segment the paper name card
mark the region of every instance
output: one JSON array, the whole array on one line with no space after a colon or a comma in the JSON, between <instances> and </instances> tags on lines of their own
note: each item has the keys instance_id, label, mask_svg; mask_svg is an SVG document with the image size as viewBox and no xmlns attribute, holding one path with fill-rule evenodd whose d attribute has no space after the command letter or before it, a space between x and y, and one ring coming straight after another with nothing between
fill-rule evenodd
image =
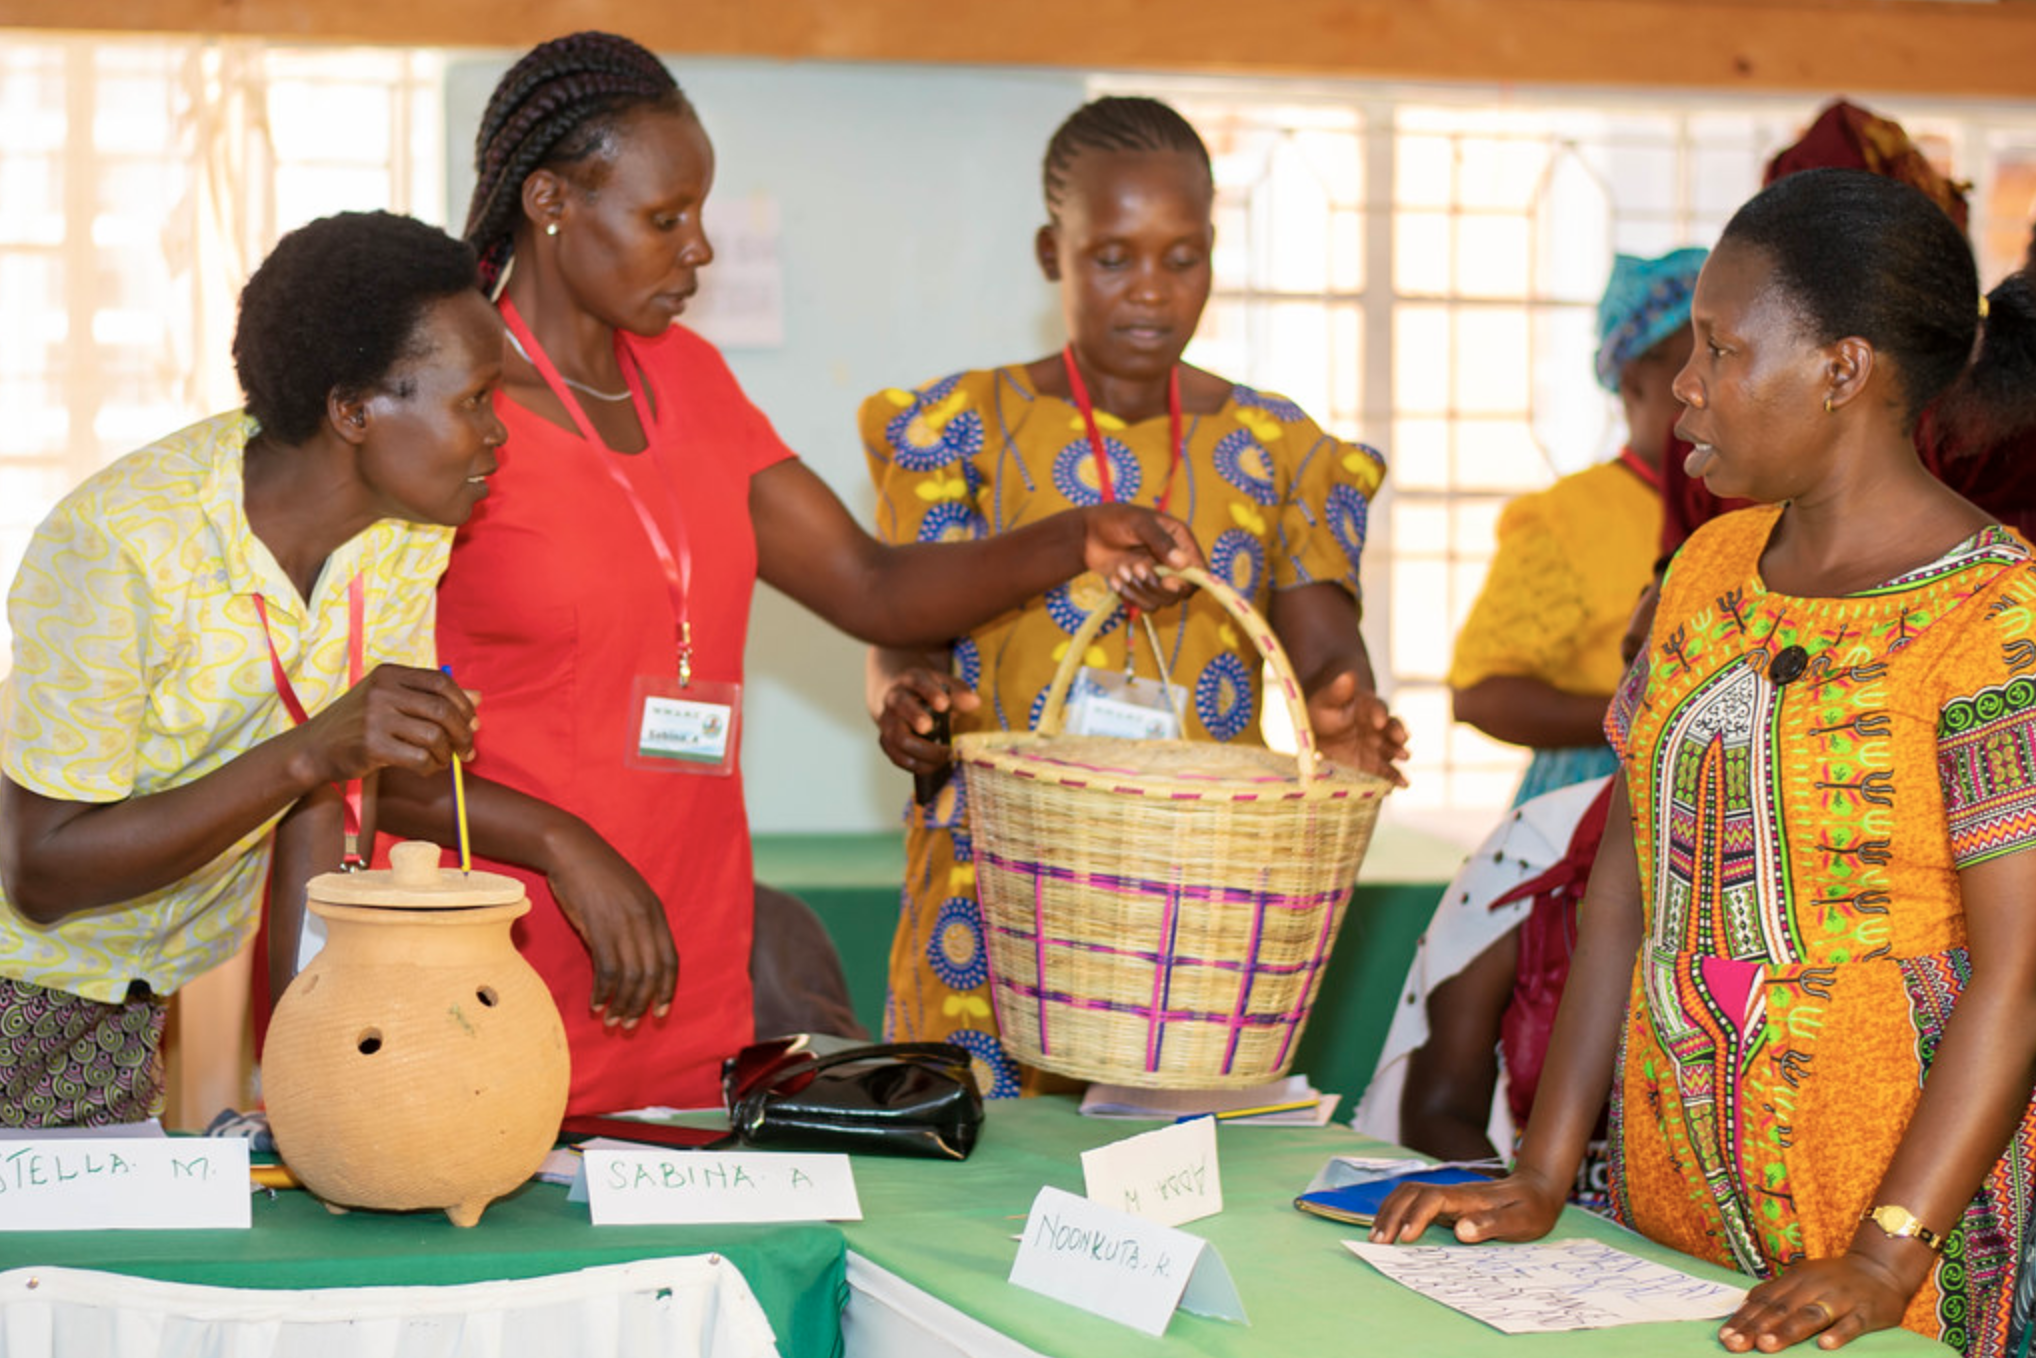
<instances>
[{"instance_id":1,"label":"paper name card","mask_svg":"<svg viewBox=\"0 0 2036 1358\"><path fill-rule=\"evenodd\" d=\"M1035 1198L1009 1282L1156 1336L1163 1335L1176 1308L1248 1324L1240 1297L1215 1247L1205 1240L1051 1187L1043 1187Z\"/></svg>"},{"instance_id":2,"label":"paper name card","mask_svg":"<svg viewBox=\"0 0 2036 1358\"><path fill-rule=\"evenodd\" d=\"M1087 1198L1165 1226L1176 1226L1223 1211L1215 1119L1199 1118L1134 1136L1084 1152L1081 1157Z\"/></svg>"},{"instance_id":3,"label":"paper name card","mask_svg":"<svg viewBox=\"0 0 2036 1358\"><path fill-rule=\"evenodd\" d=\"M834 1154L587 1149L582 1157L593 1224L709 1224L862 1219L849 1156Z\"/></svg>"},{"instance_id":4,"label":"paper name card","mask_svg":"<svg viewBox=\"0 0 2036 1358\"><path fill-rule=\"evenodd\" d=\"M66 1138L12 1140L0 1145L0 1231L245 1228L251 1225L249 1147L242 1138Z\"/></svg>"}]
</instances>

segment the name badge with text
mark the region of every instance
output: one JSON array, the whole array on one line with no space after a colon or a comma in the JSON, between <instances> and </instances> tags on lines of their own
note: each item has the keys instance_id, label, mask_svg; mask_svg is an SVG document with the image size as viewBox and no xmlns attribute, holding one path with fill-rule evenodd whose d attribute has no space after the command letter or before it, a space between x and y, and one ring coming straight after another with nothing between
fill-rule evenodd
<instances>
[{"instance_id":1,"label":"name badge with text","mask_svg":"<svg viewBox=\"0 0 2036 1358\"><path fill-rule=\"evenodd\" d=\"M741 708L739 685L697 680L683 687L674 680L644 676L637 679L631 707L630 746L624 761L634 767L670 772L727 776L735 769Z\"/></svg>"}]
</instances>

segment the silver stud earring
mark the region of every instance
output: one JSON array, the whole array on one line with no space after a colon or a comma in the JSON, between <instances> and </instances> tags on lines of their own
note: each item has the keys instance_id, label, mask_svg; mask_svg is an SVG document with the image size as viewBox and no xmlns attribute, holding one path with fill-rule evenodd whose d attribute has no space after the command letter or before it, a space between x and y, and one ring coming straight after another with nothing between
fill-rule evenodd
<instances>
[{"instance_id":1,"label":"silver stud earring","mask_svg":"<svg viewBox=\"0 0 2036 1358\"><path fill-rule=\"evenodd\" d=\"M559 227L558 223L554 221L546 224L545 233L547 236L556 237L559 233Z\"/></svg>"}]
</instances>

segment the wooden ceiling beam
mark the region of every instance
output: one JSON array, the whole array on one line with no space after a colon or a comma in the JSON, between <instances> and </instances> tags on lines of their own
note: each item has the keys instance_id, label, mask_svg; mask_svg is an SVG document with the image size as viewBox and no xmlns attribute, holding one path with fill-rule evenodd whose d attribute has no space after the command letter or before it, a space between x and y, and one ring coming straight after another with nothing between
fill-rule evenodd
<instances>
[{"instance_id":1,"label":"wooden ceiling beam","mask_svg":"<svg viewBox=\"0 0 2036 1358\"><path fill-rule=\"evenodd\" d=\"M1234 74L1615 86L1656 85L1755 91L1902 92L2020 100L2036 96L2036 3L2026 0L1255 0L682 0L658 6L619 0L0 0L0 27L236 34L296 40L515 49L576 28L611 28L664 53L852 61L927 62Z\"/></svg>"}]
</instances>

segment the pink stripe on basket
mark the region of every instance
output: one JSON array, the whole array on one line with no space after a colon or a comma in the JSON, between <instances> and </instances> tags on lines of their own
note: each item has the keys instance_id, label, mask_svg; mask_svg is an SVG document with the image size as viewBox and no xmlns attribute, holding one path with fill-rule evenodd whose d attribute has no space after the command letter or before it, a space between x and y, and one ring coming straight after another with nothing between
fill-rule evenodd
<instances>
[{"instance_id":1,"label":"pink stripe on basket","mask_svg":"<svg viewBox=\"0 0 2036 1358\"><path fill-rule=\"evenodd\" d=\"M1114 874L1079 872L1055 865L1005 857L978 844L975 857L981 862L1016 875L1071 883L1123 894L1150 896L1177 895L1181 900L1252 904L1262 901L1270 908L1297 910L1312 909L1341 898L1346 892L1326 891L1293 895L1259 892L1250 888L1201 885L1181 886L1164 881Z\"/></svg>"},{"instance_id":2,"label":"pink stripe on basket","mask_svg":"<svg viewBox=\"0 0 2036 1358\"><path fill-rule=\"evenodd\" d=\"M1243 1029L1243 1020L1248 1008L1253 982L1255 978L1265 916L1265 903L1262 895L1254 903L1254 913L1247 960L1243 967L1236 1004L1229 1023L1229 1033L1222 1070L1225 1075L1232 1073L1237 1050Z\"/></svg>"},{"instance_id":3,"label":"pink stripe on basket","mask_svg":"<svg viewBox=\"0 0 2036 1358\"><path fill-rule=\"evenodd\" d=\"M1320 967L1326 962L1332 927L1337 917L1336 911L1332 908L1323 911L1321 925L1314 957L1314 977L1305 988L1299 1007L1289 1014L1289 1025L1281 1044L1277 1065L1281 1067L1285 1065L1299 1025L1306 1013L1320 978Z\"/></svg>"},{"instance_id":4,"label":"pink stripe on basket","mask_svg":"<svg viewBox=\"0 0 2036 1358\"><path fill-rule=\"evenodd\" d=\"M1038 999L1035 1006L1041 1055L1051 1055L1051 1048L1048 1041L1045 1003L1044 958L1046 940L1043 919L1043 896L1045 877L1043 873L1035 872L1034 927L1035 981Z\"/></svg>"},{"instance_id":5,"label":"pink stripe on basket","mask_svg":"<svg viewBox=\"0 0 2036 1358\"><path fill-rule=\"evenodd\" d=\"M1049 1002L1069 1009L1126 1014L1143 1018L1151 1011L1143 1004L1092 997L1079 998L1068 992L1055 990L1040 992L1022 981L1010 981L999 978L996 984L1025 999ZM1183 1023L1206 1023L1227 1026L1231 1015L1225 1012L1168 1009L1163 1015L1166 1022L1175 1025ZM1299 1011L1250 1016L1243 1023L1246 1028L1264 1028L1292 1024L1298 1021Z\"/></svg>"},{"instance_id":6,"label":"pink stripe on basket","mask_svg":"<svg viewBox=\"0 0 2036 1358\"><path fill-rule=\"evenodd\" d=\"M1155 959L1152 1007L1148 1017L1148 1041L1147 1072L1158 1071L1166 1008L1169 998L1174 948L1177 941L1178 897L1173 891L1168 891L1161 929L1164 945L1161 956Z\"/></svg>"}]
</instances>

